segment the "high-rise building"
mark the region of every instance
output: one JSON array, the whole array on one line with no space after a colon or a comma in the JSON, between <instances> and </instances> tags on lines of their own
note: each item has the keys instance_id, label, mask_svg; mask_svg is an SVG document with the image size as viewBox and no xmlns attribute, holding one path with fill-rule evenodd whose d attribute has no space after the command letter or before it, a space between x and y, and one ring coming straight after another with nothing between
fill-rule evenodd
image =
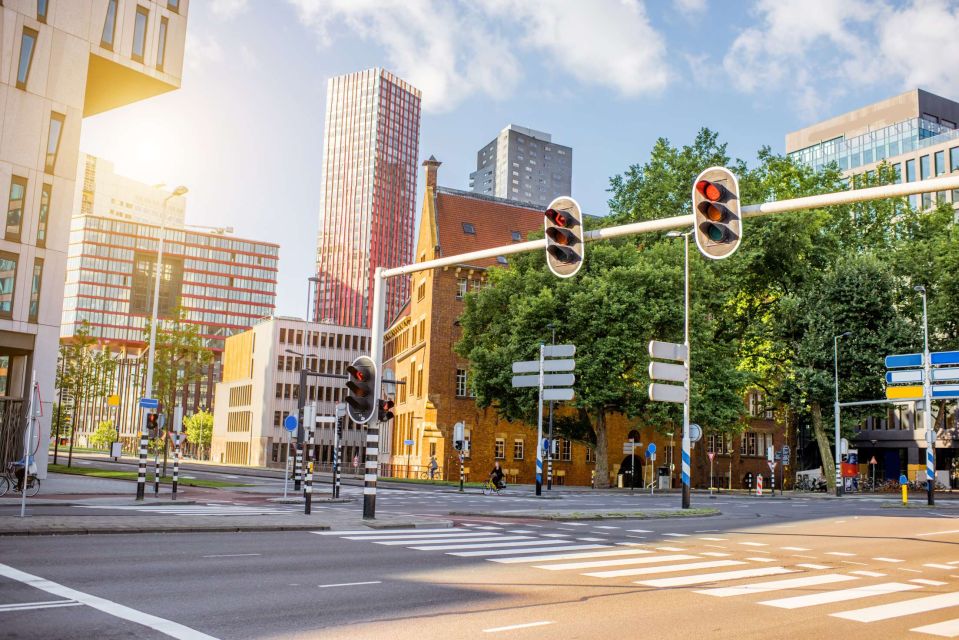
<instances>
[{"instance_id":1,"label":"high-rise building","mask_svg":"<svg viewBox=\"0 0 959 640\"><path fill-rule=\"evenodd\" d=\"M371 322L373 275L377 267L393 267L411 262L420 116L420 91L383 69L372 69L329 79L327 97L317 258L316 319L354 327L369 327ZM393 318L409 294L409 281L406 277L389 279L386 295L386 318Z\"/></svg>"},{"instance_id":2,"label":"high-rise building","mask_svg":"<svg viewBox=\"0 0 959 640\"><path fill-rule=\"evenodd\" d=\"M164 224L181 227L185 221L186 198L181 195L175 195L163 188L149 185L115 173L113 162L81 152L77 175L77 186L73 209L74 215L96 215L156 224Z\"/></svg>"},{"instance_id":3,"label":"high-rise building","mask_svg":"<svg viewBox=\"0 0 959 640\"><path fill-rule=\"evenodd\" d=\"M0 415L0 466L23 454L17 451L26 422L25 406L30 394L30 380L35 371L43 410L40 422L40 443L49 440L70 222L82 119L180 87L189 0L99 0L95 2L22 1L0 5L0 59L3 65L0 81L0 190L9 196L4 237L0 242L0 372ZM46 471L46 456L36 458L42 476Z\"/></svg>"},{"instance_id":4,"label":"high-rise building","mask_svg":"<svg viewBox=\"0 0 959 640\"><path fill-rule=\"evenodd\" d=\"M550 134L511 124L500 132L496 138L477 152L476 170L470 174L470 187L473 192L543 206L548 205L556 196L571 196L572 148L553 143Z\"/></svg>"}]
</instances>

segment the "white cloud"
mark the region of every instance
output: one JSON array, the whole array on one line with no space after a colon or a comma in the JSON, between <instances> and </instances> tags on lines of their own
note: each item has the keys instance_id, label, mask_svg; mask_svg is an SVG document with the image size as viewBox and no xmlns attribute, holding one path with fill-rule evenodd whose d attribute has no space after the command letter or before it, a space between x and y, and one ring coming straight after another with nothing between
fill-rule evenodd
<instances>
[{"instance_id":1,"label":"white cloud","mask_svg":"<svg viewBox=\"0 0 959 640\"><path fill-rule=\"evenodd\" d=\"M959 81L959 6L955 3L948 4L943 1L919 1L903 9L892 12L888 19L881 20L877 30L879 47L883 54L881 69L899 78L904 88L921 86L948 96L954 96Z\"/></svg>"},{"instance_id":2,"label":"white cloud","mask_svg":"<svg viewBox=\"0 0 959 640\"><path fill-rule=\"evenodd\" d=\"M640 0L597 0L587 3L570 0L555 0L546 6L517 0L487 0L483 3L437 0L289 0L296 8L301 23L315 30L324 45L330 46L344 26L353 33L384 48L389 68L423 91L424 110L445 111L478 93L496 99L508 97L526 74L516 52L524 48L543 54L550 66L580 82L610 87L625 95L633 96L663 88L668 81L663 38L651 27Z\"/></svg>"},{"instance_id":3,"label":"white cloud","mask_svg":"<svg viewBox=\"0 0 959 640\"><path fill-rule=\"evenodd\" d=\"M704 13L707 7L707 0L674 0L674 4L680 12L688 16L695 16Z\"/></svg>"},{"instance_id":4,"label":"white cloud","mask_svg":"<svg viewBox=\"0 0 959 640\"><path fill-rule=\"evenodd\" d=\"M184 56L187 67L193 70L198 70L213 64L221 63L223 59L223 51L217 38L210 36L204 36L193 30L187 30Z\"/></svg>"},{"instance_id":5,"label":"white cloud","mask_svg":"<svg viewBox=\"0 0 959 640\"><path fill-rule=\"evenodd\" d=\"M227 20L234 18L244 13L249 10L248 0L212 0L211 5L211 10L214 16L220 19Z\"/></svg>"}]
</instances>

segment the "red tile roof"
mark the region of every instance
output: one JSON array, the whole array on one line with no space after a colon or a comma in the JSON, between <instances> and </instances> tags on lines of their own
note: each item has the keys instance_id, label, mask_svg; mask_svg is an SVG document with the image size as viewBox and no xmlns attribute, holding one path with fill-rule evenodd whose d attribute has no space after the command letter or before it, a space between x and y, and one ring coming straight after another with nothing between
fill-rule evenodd
<instances>
[{"instance_id":1,"label":"red tile roof","mask_svg":"<svg viewBox=\"0 0 959 640\"><path fill-rule=\"evenodd\" d=\"M445 257L513 243L512 232L520 232L521 241L527 241L529 232L544 229L544 208L534 205L442 187L438 187L436 197L436 217L440 254ZM471 265L485 267L497 264L495 257L481 260L469 261ZM476 234L469 234L464 231L464 223L471 224Z\"/></svg>"}]
</instances>

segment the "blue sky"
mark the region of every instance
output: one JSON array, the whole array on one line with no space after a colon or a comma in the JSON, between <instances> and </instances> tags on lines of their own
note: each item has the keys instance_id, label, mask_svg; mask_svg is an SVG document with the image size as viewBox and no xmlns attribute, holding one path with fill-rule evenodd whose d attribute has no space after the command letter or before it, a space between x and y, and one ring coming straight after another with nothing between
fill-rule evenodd
<instances>
[{"instance_id":1,"label":"blue sky","mask_svg":"<svg viewBox=\"0 0 959 640\"><path fill-rule=\"evenodd\" d=\"M677 146L691 141L700 126L718 130L733 156L752 161L761 145L782 153L786 132L917 86L959 100L959 2L943 0L874 1L870 0L646 0L485 0L476 3L454 0L193 0L190 7L183 85L178 91L85 120L81 149L114 161L118 172L148 182L188 186L187 222L234 226L238 235L280 243L279 315L304 315L307 277L312 274L317 227L326 82L332 76L377 66L387 68L424 91L419 158L438 157L440 185L466 189L477 151L510 122L550 132L556 142L574 147L572 194L589 214L605 214L609 177L646 160L654 140L664 136Z\"/></svg>"}]
</instances>

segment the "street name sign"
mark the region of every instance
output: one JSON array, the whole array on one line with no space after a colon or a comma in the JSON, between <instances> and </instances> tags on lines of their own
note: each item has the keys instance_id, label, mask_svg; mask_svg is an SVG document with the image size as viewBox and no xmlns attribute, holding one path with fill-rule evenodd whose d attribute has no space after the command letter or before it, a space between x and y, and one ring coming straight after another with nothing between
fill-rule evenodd
<instances>
[{"instance_id":1,"label":"street name sign","mask_svg":"<svg viewBox=\"0 0 959 640\"><path fill-rule=\"evenodd\" d=\"M648 353L651 358L684 362L688 359L688 348L683 344L673 343L651 340L648 345Z\"/></svg>"},{"instance_id":2,"label":"street name sign","mask_svg":"<svg viewBox=\"0 0 959 640\"><path fill-rule=\"evenodd\" d=\"M959 397L959 384L953 384L951 385L932 385L931 394L933 398L944 398Z\"/></svg>"},{"instance_id":3,"label":"street name sign","mask_svg":"<svg viewBox=\"0 0 959 640\"><path fill-rule=\"evenodd\" d=\"M623 443L623 455L633 455L636 448L641 448L643 443L628 441Z\"/></svg>"},{"instance_id":4,"label":"street name sign","mask_svg":"<svg viewBox=\"0 0 959 640\"><path fill-rule=\"evenodd\" d=\"M545 388L542 395L543 400L566 401L572 400L574 396L574 392L572 388Z\"/></svg>"},{"instance_id":5,"label":"street name sign","mask_svg":"<svg viewBox=\"0 0 959 640\"><path fill-rule=\"evenodd\" d=\"M557 360L543 360L543 371L551 372L556 371L572 371L575 367L575 359L561 359ZM540 360L534 361L522 361L512 363L512 373L539 373L540 367Z\"/></svg>"},{"instance_id":6,"label":"street name sign","mask_svg":"<svg viewBox=\"0 0 959 640\"><path fill-rule=\"evenodd\" d=\"M412 446L415 444L414 440L410 439L406 439L405 441L404 439L404 445L408 446Z\"/></svg>"},{"instance_id":7,"label":"street name sign","mask_svg":"<svg viewBox=\"0 0 959 640\"><path fill-rule=\"evenodd\" d=\"M885 357L885 364L886 368L893 368L916 367L923 365L923 354L919 353L912 354L890 355Z\"/></svg>"},{"instance_id":8,"label":"street name sign","mask_svg":"<svg viewBox=\"0 0 959 640\"><path fill-rule=\"evenodd\" d=\"M543 376L543 385L547 387L563 387L572 386L575 382L575 374L548 374ZM539 385L539 374L534 375L512 376L512 388L535 387Z\"/></svg>"},{"instance_id":9,"label":"street name sign","mask_svg":"<svg viewBox=\"0 0 959 640\"><path fill-rule=\"evenodd\" d=\"M158 408L159 404L158 400L154 398L140 398L139 403L139 407L147 409L154 409Z\"/></svg>"},{"instance_id":10,"label":"street name sign","mask_svg":"<svg viewBox=\"0 0 959 640\"><path fill-rule=\"evenodd\" d=\"M933 365L959 365L959 351L945 351L943 352L935 352L930 354L930 363Z\"/></svg>"},{"instance_id":11,"label":"street name sign","mask_svg":"<svg viewBox=\"0 0 959 640\"><path fill-rule=\"evenodd\" d=\"M919 385L911 385L913 386L891 387L887 387L886 392L887 399L921 399L923 396L923 387Z\"/></svg>"},{"instance_id":12,"label":"street name sign","mask_svg":"<svg viewBox=\"0 0 959 640\"><path fill-rule=\"evenodd\" d=\"M679 382L685 382L687 378L687 370L685 366L686 365L651 361L649 365L648 372L651 379Z\"/></svg>"},{"instance_id":13,"label":"street name sign","mask_svg":"<svg viewBox=\"0 0 959 640\"><path fill-rule=\"evenodd\" d=\"M935 382L956 380L959 381L959 367L944 367L940 368L932 369L931 380Z\"/></svg>"},{"instance_id":14,"label":"street name sign","mask_svg":"<svg viewBox=\"0 0 959 640\"><path fill-rule=\"evenodd\" d=\"M923 370L919 369L906 369L904 370L887 371L885 375L887 384L904 383L921 383L923 380Z\"/></svg>"},{"instance_id":15,"label":"street name sign","mask_svg":"<svg viewBox=\"0 0 959 640\"><path fill-rule=\"evenodd\" d=\"M650 383L648 391L650 400L655 401L681 403L686 402L686 391L683 386L655 383Z\"/></svg>"},{"instance_id":16,"label":"street name sign","mask_svg":"<svg viewBox=\"0 0 959 640\"><path fill-rule=\"evenodd\" d=\"M576 346L572 344L566 345L554 345L544 346L543 350L544 354L544 357L561 358L572 358L575 354L576 350Z\"/></svg>"}]
</instances>

